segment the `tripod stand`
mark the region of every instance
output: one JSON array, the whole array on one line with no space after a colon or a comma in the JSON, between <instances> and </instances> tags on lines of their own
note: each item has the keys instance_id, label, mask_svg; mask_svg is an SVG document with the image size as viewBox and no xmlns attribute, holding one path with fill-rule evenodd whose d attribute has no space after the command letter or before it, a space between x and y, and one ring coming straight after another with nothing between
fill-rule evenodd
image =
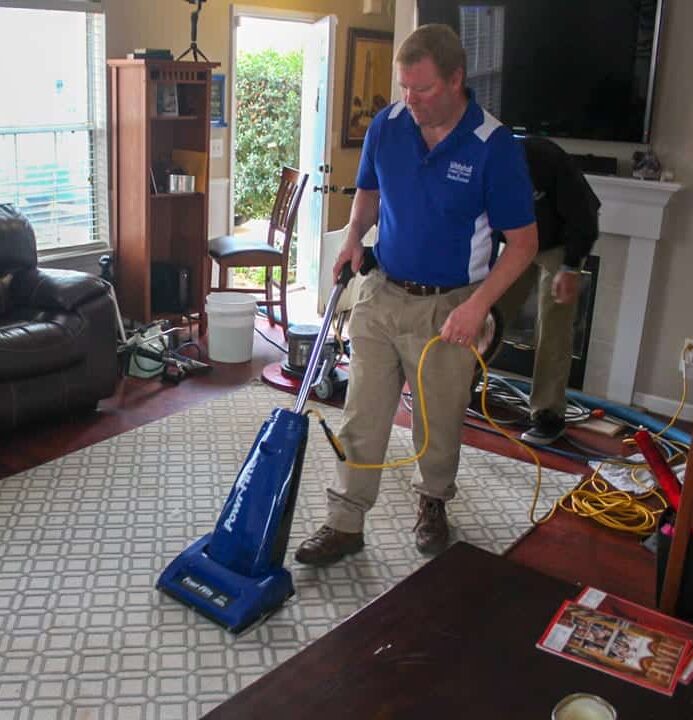
<instances>
[{"instance_id":1,"label":"tripod stand","mask_svg":"<svg viewBox=\"0 0 693 720\"><path fill-rule=\"evenodd\" d=\"M195 62L199 61L199 55L204 61L209 62L208 58L204 54L197 46L197 32L198 20L202 4L205 0L186 0L192 4L197 4L197 8L191 13L191 45L175 60L179 61L191 53Z\"/></svg>"}]
</instances>

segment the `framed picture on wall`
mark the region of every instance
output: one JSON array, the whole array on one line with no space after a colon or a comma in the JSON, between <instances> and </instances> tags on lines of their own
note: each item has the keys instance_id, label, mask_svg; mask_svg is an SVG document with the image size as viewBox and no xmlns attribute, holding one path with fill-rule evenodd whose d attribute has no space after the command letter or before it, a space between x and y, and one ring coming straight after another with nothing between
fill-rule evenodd
<instances>
[{"instance_id":1,"label":"framed picture on wall","mask_svg":"<svg viewBox=\"0 0 693 720\"><path fill-rule=\"evenodd\" d=\"M210 120L212 127L226 127L225 116L225 74L213 74L211 78L211 93Z\"/></svg>"},{"instance_id":2,"label":"framed picture on wall","mask_svg":"<svg viewBox=\"0 0 693 720\"><path fill-rule=\"evenodd\" d=\"M393 52L393 33L355 28L349 28L342 135L342 147L358 147L362 146L366 131L373 117L388 104L391 91Z\"/></svg>"}]
</instances>

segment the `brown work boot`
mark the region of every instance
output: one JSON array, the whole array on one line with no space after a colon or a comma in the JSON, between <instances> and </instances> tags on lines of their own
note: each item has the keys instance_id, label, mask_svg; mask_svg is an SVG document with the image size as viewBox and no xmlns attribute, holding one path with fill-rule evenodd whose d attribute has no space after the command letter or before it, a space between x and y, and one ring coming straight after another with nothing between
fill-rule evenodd
<instances>
[{"instance_id":1,"label":"brown work boot","mask_svg":"<svg viewBox=\"0 0 693 720\"><path fill-rule=\"evenodd\" d=\"M346 555L357 553L364 547L363 532L355 533L342 532L324 525L310 537L301 543L295 554L296 561L302 564L320 566L331 564L341 559Z\"/></svg>"},{"instance_id":2,"label":"brown work boot","mask_svg":"<svg viewBox=\"0 0 693 720\"><path fill-rule=\"evenodd\" d=\"M421 553L435 555L441 552L447 547L449 540L449 534L444 501L430 496L420 495L418 520L414 528L416 535L416 547Z\"/></svg>"}]
</instances>

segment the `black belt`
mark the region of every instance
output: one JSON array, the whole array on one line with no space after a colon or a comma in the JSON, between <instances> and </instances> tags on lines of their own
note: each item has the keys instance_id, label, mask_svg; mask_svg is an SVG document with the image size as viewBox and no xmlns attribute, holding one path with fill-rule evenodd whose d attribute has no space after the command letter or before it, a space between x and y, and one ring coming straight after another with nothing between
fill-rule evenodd
<instances>
[{"instance_id":1,"label":"black belt","mask_svg":"<svg viewBox=\"0 0 693 720\"><path fill-rule=\"evenodd\" d=\"M465 286L438 286L423 284L412 281L403 281L392 278L388 276L386 280L402 288L409 294L423 297L427 296L444 294Z\"/></svg>"}]
</instances>

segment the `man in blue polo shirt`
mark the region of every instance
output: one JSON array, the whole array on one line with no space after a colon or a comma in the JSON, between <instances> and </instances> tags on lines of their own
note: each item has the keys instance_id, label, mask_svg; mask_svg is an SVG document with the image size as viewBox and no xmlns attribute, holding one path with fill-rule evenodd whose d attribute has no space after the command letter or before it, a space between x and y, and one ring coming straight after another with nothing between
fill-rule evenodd
<instances>
[{"instance_id":1,"label":"man in blue polo shirt","mask_svg":"<svg viewBox=\"0 0 693 720\"><path fill-rule=\"evenodd\" d=\"M420 497L415 543L421 552L433 554L445 549L449 535L444 503L454 496L461 435L476 358L468 348L477 341L490 308L527 267L538 250L532 191L524 155L509 131L482 109L464 87L466 58L457 35L445 25L427 25L419 28L402 43L395 62L403 100L380 111L369 126L361 157L347 238L334 266L335 279L346 262L357 272L363 259L362 237L376 222L380 225L375 253L379 265L363 282L348 325L352 346L349 386L339 436L351 463L382 464L403 385L406 379L414 392L413 437L417 449L422 445L423 427L416 381L417 364L425 344L439 333L445 342L434 347L426 361L423 379L429 426L429 448L420 461L413 487ZM338 463L336 477L327 491L328 514L326 523L297 549L296 561L314 565L325 565L363 548L364 514L376 503L381 471L354 468ZM492 231L503 231L507 246L497 261Z\"/></svg>"}]
</instances>

